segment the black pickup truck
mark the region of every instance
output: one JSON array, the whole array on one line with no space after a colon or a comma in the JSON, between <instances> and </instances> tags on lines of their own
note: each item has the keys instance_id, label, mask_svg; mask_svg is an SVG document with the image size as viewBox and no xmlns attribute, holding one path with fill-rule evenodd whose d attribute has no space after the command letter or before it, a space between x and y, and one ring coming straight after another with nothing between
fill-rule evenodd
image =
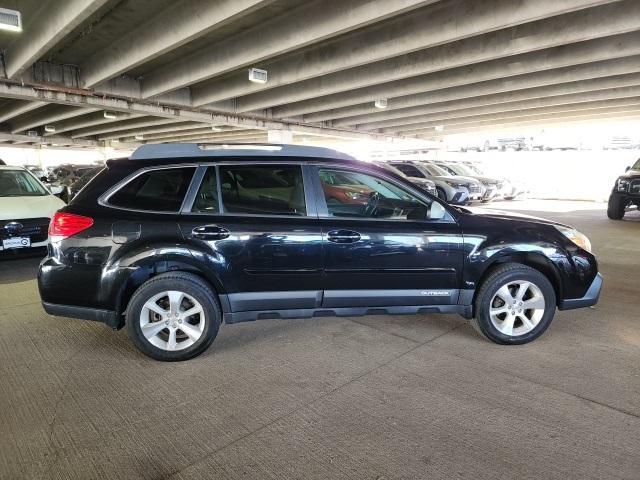
<instances>
[{"instance_id":1,"label":"black pickup truck","mask_svg":"<svg viewBox=\"0 0 640 480\"><path fill-rule=\"evenodd\" d=\"M640 209L640 159L638 159L633 166L627 168L625 173L617 178L608 202L607 216L611 219L619 220L623 218L628 207L634 205Z\"/></svg>"}]
</instances>

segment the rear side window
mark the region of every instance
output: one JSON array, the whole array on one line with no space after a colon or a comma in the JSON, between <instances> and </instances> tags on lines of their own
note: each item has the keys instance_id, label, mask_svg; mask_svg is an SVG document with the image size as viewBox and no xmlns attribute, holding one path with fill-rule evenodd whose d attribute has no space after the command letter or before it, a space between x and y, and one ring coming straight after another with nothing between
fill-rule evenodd
<instances>
[{"instance_id":1,"label":"rear side window","mask_svg":"<svg viewBox=\"0 0 640 480\"><path fill-rule=\"evenodd\" d=\"M254 165L240 166L230 165L220 167L219 171L220 177L222 200L225 212L232 213L274 215L306 215L306 208L301 167L296 165Z\"/></svg>"},{"instance_id":2,"label":"rear side window","mask_svg":"<svg viewBox=\"0 0 640 480\"><path fill-rule=\"evenodd\" d=\"M193 167L161 169L148 171L139 175L125 185L109 198L108 203L114 206L130 209L164 212L178 212L182 204L195 170Z\"/></svg>"}]
</instances>

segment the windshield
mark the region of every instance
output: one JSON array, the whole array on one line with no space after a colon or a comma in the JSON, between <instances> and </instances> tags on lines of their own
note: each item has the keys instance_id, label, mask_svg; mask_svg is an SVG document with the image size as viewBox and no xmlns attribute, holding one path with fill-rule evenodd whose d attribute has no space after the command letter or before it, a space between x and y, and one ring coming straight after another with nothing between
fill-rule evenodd
<instances>
[{"instance_id":1,"label":"windshield","mask_svg":"<svg viewBox=\"0 0 640 480\"><path fill-rule=\"evenodd\" d=\"M473 176L478 174L471 170L468 166L461 164L451 164L453 165L449 165L450 170L452 170L456 175L460 175Z\"/></svg>"},{"instance_id":2,"label":"windshield","mask_svg":"<svg viewBox=\"0 0 640 480\"><path fill-rule=\"evenodd\" d=\"M429 175L436 176L452 176L450 173L438 166L434 164L427 163L425 164L420 164L420 166L423 170L427 171Z\"/></svg>"},{"instance_id":3,"label":"windshield","mask_svg":"<svg viewBox=\"0 0 640 480\"><path fill-rule=\"evenodd\" d=\"M638 159L632 167L633 170L640 170L640 159Z\"/></svg>"},{"instance_id":4,"label":"windshield","mask_svg":"<svg viewBox=\"0 0 640 480\"><path fill-rule=\"evenodd\" d=\"M484 175L484 174L477 166L469 164L464 165L470 170L474 172L478 175Z\"/></svg>"},{"instance_id":5,"label":"windshield","mask_svg":"<svg viewBox=\"0 0 640 480\"><path fill-rule=\"evenodd\" d=\"M23 170L0 170L0 197L38 196L44 196L49 194L45 188L29 173Z\"/></svg>"}]
</instances>

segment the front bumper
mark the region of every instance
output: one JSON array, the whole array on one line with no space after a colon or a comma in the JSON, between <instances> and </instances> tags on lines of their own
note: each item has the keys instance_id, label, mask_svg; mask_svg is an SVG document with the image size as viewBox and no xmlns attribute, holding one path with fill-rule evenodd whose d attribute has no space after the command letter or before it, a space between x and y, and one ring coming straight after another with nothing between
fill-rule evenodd
<instances>
[{"instance_id":1,"label":"front bumper","mask_svg":"<svg viewBox=\"0 0 640 480\"><path fill-rule=\"evenodd\" d=\"M567 310L587 307L595 305L598 302L602 286L603 280L602 274L598 273L592 282L584 297L573 299L564 299L560 300L558 307L561 310Z\"/></svg>"}]
</instances>

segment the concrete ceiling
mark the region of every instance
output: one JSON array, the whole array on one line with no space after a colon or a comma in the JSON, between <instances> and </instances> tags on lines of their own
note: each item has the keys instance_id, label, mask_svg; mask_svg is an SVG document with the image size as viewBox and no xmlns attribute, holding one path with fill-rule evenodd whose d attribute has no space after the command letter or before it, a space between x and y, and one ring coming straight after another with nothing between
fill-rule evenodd
<instances>
[{"instance_id":1,"label":"concrete ceiling","mask_svg":"<svg viewBox=\"0 0 640 480\"><path fill-rule=\"evenodd\" d=\"M64 2L16 0L3 2L1 7L18 9L22 14L24 28L22 33L0 32L3 67L0 79L0 143L24 146L35 144L81 147L179 141L265 141L273 136L268 131L286 131L297 137L363 139L408 138L435 139L443 135L517 126L640 117L640 0L217 0L68 0ZM267 84L249 82L247 68L268 69ZM376 108L375 101L387 99L387 108Z\"/></svg>"}]
</instances>

